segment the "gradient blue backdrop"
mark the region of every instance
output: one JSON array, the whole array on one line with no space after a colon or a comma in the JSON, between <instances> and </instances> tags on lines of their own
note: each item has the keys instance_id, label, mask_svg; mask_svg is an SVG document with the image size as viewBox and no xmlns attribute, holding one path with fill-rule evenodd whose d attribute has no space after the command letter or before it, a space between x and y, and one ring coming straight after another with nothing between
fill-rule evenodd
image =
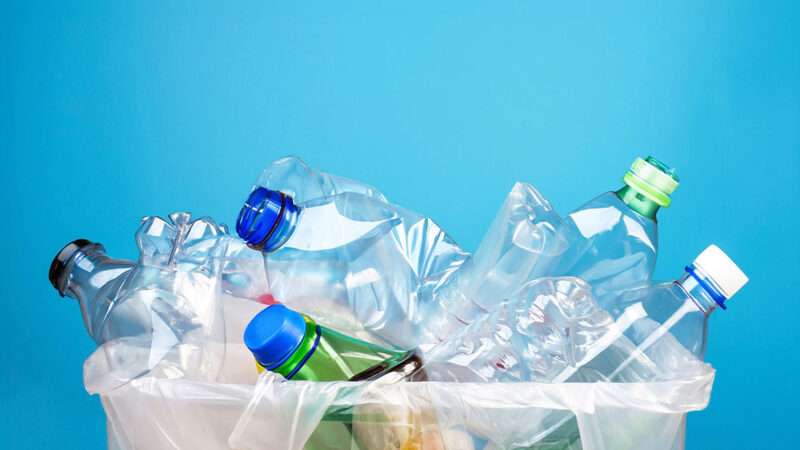
<instances>
[{"instance_id":1,"label":"gradient blue backdrop","mask_svg":"<svg viewBox=\"0 0 800 450\"><path fill-rule=\"evenodd\" d=\"M800 14L792 2L647 2L578 4L569 10L532 2L514 2L485 6L455 2L346 5L338 2L304 2L303 6L239 4L237 9L194 1L156 2L39 3L25 1L0 4L0 165L4 211L0 293L5 311L0 332L0 448L103 448L105 436L103 413L98 399L87 395L82 386L82 361L93 349L74 302L59 298L46 279L51 256L67 241L83 236L103 243L112 254L134 258L133 234L141 216L185 209L231 223L243 197L262 166L285 153L296 153L324 170L364 180L381 188L394 201L435 217L466 249L474 249L501 201L516 179L534 183L563 213L618 183L633 157L650 153L677 167L683 181L672 206L661 214L661 246L657 274L662 279L677 276L686 262L712 241L730 253L751 277L751 283L712 321L709 359L719 371L708 410L690 415L688 449L796 448L799 259L797 198L800 193Z\"/></svg>"}]
</instances>

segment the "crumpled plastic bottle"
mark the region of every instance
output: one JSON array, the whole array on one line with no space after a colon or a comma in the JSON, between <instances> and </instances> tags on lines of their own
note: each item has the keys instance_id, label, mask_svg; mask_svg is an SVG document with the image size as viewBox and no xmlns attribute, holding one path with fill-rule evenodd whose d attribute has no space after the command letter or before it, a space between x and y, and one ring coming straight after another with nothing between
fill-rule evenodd
<instances>
[{"instance_id":1,"label":"crumpled plastic bottle","mask_svg":"<svg viewBox=\"0 0 800 450\"><path fill-rule=\"evenodd\" d=\"M639 351L623 333L642 316L633 311L616 320L599 306L591 294L591 287L579 278L564 277L560 278L541 278L528 283L513 296L491 312L467 326L449 340L436 346L427 353L425 370L431 380L469 382L509 382L532 381L547 383L613 381L636 382L664 378L662 370ZM578 445L579 434L571 413L561 410L542 409L538 414L528 413L529 420L536 423L537 434L509 437L521 447L537 449L568 448ZM492 431L479 421L470 424L470 430L480 436L490 436Z\"/></svg>"},{"instance_id":2,"label":"crumpled plastic bottle","mask_svg":"<svg viewBox=\"0 0 800 450\"><path fill-rule=\"evenodd\" d=\"M506 198L477 250L461 267L458 271L439 285L431 285L421 292L426 307L422 341L423 349L449 339L461 329L494 309L502 300L507 298L527 282L542 276L542 268L558 258L568 247L569 243L560 232L563 220L544 197L532 185L525 183L516 183Z\"/></svg>"},{"instance_id":3,"label":"crumpled plastic bottle","mask_svg":"<svg viewBox=\"0 0 800 450\"><path fill-rule=\"evenodd\" d=\"M638 158L624 177L625 186L617 191L603 194L563 218L556 213L548 201L529 183L517 183L509 194L478 249L455 276L425 295L434 298L428 305L425 342L430 345L445 340L460 328L494 309L500 301L512 295L527 282L545 276L571 276L580 277L591 284L596 298L604 308L610 309L614 292L647 284L654 268L657 248L657 226L655 218L658 209L670 205L670 194L679 186L674 171L652 157Z\"/></svg>"},{"instance_id":4,"label":"crumpled plastic bottle","mask_svg":"<svg viewBox=\"0 0 800 450\"><path fill-rule=\"evenodd\" d=\"M283 192L291 196L296 202L301 203L346 192L355 192L384 202L388 201L383 194L368 184L316 170L297 157L287 156L274 161L265 168L257 180L257 185ZM241 298L246 298L268 304L287 300L292 301L292 297L285 298L273 295L270 288L263 257L259 251L251 249L242 240L232 240L227 243L225 267L223 273L224 282L223 289L226 293Z\"/></svg>"},{"instance_id":5,"label":"crumpled plastic bottle","mask_svg":"<svg viewBox=\"0 0 800 450\"><path fill-rule=\"evenodd\" d=\"M433 348L426 357L426 362L447 362L460 372L447 376L458 381L499 382L531 381L551 382L612 381L607 377L615 371L616 355L636 355L635 348L622 333L641 316L633 312L616 320L599 306L591 293L591 287L581 279L572 277L541 278L528 283L500 306L463 329L449 340ZM615 381L632 381L651 380L657 377L658 368L647 360L633 358L624 372L615 373ZM605 352L600 360L596 358L601 351Z\"/></svg>"},{"instance_id":6,"label":"crumpled plastic bottle","mask_svg":"<svg viewBox=\"0 0 800 450\"><path fill-rule=\"evenodd\" d=\"M189 213L172 213L167 220L157 217L145 217L136 233L136 241L141 254L137 262L113 259L107 256L102 245L83 239L71 242L58 253L50 268L50 280L62 296L66 295L78 300L87 332L98 345L115 340L125 340L132 350L113 356L114 369L124 372L120 379L132 379L146 373L159 364L173 377L183 376L195 379L215 379L224 356L225 327L221 304L218 300L222 259L226 247L220 238L226 235L226 229L207 217L192 221Z\"/></svg>"},{"instance_id":7,"label":"crumpled plastic bottle","mask_svg":"<svg viewBox=\"0 0 800 450\"><path fill-rule=\"evenodd\" d=\"M383 341L401 348L413 348L419 345L421 309L419 292L440 284L454 272L468 256L432 219L390 203L375 189L353 181L314 172L297 159L281 159L264 171L239 214L236 231L252 248L261 249L270 292L275 299L318 319L323 324L364 339L364 330Z\"/></svg>"}]
</instances>

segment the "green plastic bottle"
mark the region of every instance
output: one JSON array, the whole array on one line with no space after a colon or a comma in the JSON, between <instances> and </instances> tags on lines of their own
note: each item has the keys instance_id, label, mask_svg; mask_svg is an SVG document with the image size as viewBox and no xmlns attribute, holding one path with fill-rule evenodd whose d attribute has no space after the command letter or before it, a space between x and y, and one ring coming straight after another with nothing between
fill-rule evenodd
<instances>
[{"instance_id":1,"label":"green plastic bottle","mask_svg":"<svg viewBox=\"0 0 800 450\"><path fill-rule=\"evenodd\" d=\"M351 381L374 380L398 381L406 379L413 381L425 381L421 360L414 351L402 351L392 350L348 336L317 324L313 319L281 305L272 305L255 316L248 325L244 334L244 342L253 354L260 369L278 373L290 380L325 381ZM367 419L347 408L328 411L305 445L306 449L360 448L353 436L353 420L380 420L380 417Z\"/></svg>"},{"instance_id":2,"label":"green plastic bottle","mask_svg":"<svg viewBox=\"0 0 800 450\"><path fill-rule=\"evenodd\" d=\"M420 370L422 363L414 351L402 351L392 350L348 336L317 324L313 319L281 305L273 305L263 310L252 319L244 332L244 341L261 368L278 373L291 380L328 381L352 381L371 380L394 375L398 380L409 376L417 382L423 376Z\"/></svg>"}]
</instances>

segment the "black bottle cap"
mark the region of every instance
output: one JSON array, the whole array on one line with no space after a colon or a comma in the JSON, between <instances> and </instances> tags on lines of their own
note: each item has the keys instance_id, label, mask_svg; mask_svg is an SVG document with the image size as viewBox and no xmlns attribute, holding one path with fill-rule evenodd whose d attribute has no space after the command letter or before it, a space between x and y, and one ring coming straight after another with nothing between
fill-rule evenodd
<instances>
[{"instance_id":1,"label":"black bottle cap","mask_svg":"<svg viewBox=\"0 0 800 450\"><path fill-rule=\"evenodd\" d=\"M97 244L85 239L78 239L69 243L62 248L52 260L49 271L49 279L54 288L59 291L59 295L64 296L64 284L62 281L66 267L70 260L80 251L86 247Z\"/></svg>"}]
</instances>

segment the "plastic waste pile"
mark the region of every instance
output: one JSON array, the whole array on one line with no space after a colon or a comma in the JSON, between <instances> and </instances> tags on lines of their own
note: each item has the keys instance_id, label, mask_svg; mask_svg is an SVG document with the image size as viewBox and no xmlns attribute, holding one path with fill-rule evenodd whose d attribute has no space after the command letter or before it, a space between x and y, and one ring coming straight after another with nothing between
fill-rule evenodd
<instances>
[{"instance_id":1,"label":"plastic waste pile","mask_svg":"<svg viewBox=\"0 0 800 450\"><path fill-rule=\"evenodd\" d=\"M719 247L711 244L669 282L651 281L658 248L657 213L670 204L679 181L672 169L653 158L636 158L618 190L605 193L562 217L530 183L515 183L474 254L465 251L431 218L394 204L373 186L314 170L291 156L271 163L257 180L236 217L235 232L207 217L195 218L185 212L143 218L135 235L139 253L137 261L111 258L102 245L83 238L68 243L53 259L48 277L60 295L77 300L87 332L99 347L84 363L84 384L90 393L100 395L107 418L109 449L127 449L527 449L552 450L684 449L686 413L703 409L709 401L715 371L704 361L710 313L723 308L749 279Z\"/></svg>"}]
</instances>

